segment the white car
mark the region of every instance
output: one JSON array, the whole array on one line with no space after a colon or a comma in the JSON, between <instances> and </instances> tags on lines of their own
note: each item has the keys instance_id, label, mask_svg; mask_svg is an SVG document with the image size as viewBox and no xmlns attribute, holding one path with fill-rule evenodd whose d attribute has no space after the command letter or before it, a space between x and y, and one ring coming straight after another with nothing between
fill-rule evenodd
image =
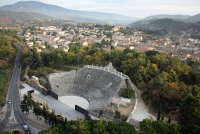
<instances>
[{"instance_id":1,"label":"white car","mask_svg":"<svg viewBox=\"0 0 200 134\"><path fill-rule=\"evenodd\" d=\"M11 100L8 100L8 103L11 104Z\"/></svg>"},{"instance_id":2,"label":"white car","mask_svg":"<svg viewBox=\"0 0 200 134\"><path fill-rule=\"evenodd\" d=\"M29 129L27 125L23 125L23 129L26 131L30 130Z\"/></svg>"}]
</instances>

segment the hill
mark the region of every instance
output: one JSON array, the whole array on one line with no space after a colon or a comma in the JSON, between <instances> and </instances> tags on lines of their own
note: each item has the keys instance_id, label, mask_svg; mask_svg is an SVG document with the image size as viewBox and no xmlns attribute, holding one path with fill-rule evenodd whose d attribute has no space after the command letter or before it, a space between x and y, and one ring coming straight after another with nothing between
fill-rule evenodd
<instances>
[{"instance_id":1,"label":"hill","mask_svg":"<svg viewBox=\"0 0 200 134\"><path fill-rule=\"evenodd\" d=\"M196 24L183 22L181 21L177 21L170 19L154 19L150 20L144 20L136 22L137 23L133 23L129 26L132 27L145 29L158 30L164 29L169 31L170 32L175 34L179 34L182 31L186 30L190 28L194 28Z\"/></svg>"},{"instance_id":2,"label":"hill","mask_svg":"<svg viewBox=\"0 0 200 134\"><path fill-rule=\"evenodd\" d=\"M54 18L46 15L45 15L37 13L29 12L21 12L19 13L10 11L6 11L0 10L0 18L7 18L11 20L21 20L28 19L26 20L33 19L37 19L35 18L40 19L52 19Z\"/></svg>"},{"instance_id":3,"label":"hill","mask_svg":"<svg viewBox=\"0 0 200 134\"><path fill-rule=\"evenodd\" d=\"M183 15L169 15L164 14L160 15L155 15L147 17L141 20L142 21L148 21L154 19L163 19L167 18L168 19L172 19L178 21L188 22L195 23L200 21L200 14L194 15L195 16Z\"/></svg>"},{"instance_id":4,"label":"hill","mask_svg":"<svg viewBox=\"0 0 200 134\"><path fill-rule=\"evenodd\" d=\"M5 10L17 12L31 12L40 13L45 15L49 15L56 18L70 20L74 21L87 22L99 22L103 23L116 24L116 22L120 24L130 24L130 23L135 21L139 19L122 15L121 15L109 13L92 12L82 11L72 10L61 7L54 5L46 4L41 2L33 1L21 1L12 5L8 5L0 7L1 10Z\"/></svg>"},{"instance_id":5,"label":"hill","mask_svg":"<svg viewBox=\"0 0 200 134\"><path fill-rule=\"evenodd\" d=\"M166 18L176 20L185 20L189 18L191 16L187 15L172 15L163 14L159 15L155 15L149 16L141 20L146 20L159 19L165 19Z\"/></svg>"},{"instance_id":6,"label":"hill","mask_svg":"<svg viewBox=\"0 0 200 134\"><path fill-rule=\"evenodd\" d=\"M198 14L193 16L192 16L187 19L188 21L193 23L200 22L200 14Z\"/></svg>"}]
</instances>

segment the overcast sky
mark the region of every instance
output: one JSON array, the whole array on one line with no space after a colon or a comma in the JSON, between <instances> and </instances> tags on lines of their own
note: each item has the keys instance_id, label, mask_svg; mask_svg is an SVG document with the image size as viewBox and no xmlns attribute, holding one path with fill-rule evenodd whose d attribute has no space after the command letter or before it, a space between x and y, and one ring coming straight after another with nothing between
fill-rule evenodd
<instances>
[{"instance_id":1,"label":"overcast sky","mask_svg":"<svg viewBox=\"0 0 200 134\"><path fill-rule=\"evenodd\" d=\"M113 13L125 15L129 16L142 18L145 17L152 15L163 14L169 14L174 15L178 14L189 15L195 15L200 13L200 0L36 0L38 1L50 4L52 4L56 5L70 9L86 11L96 11L100 12ZM0 6L11 4L13 4L21 0L0 0ZM28 0L24 0L22 1L26 1Z\"/></svg>"}]
</instances>

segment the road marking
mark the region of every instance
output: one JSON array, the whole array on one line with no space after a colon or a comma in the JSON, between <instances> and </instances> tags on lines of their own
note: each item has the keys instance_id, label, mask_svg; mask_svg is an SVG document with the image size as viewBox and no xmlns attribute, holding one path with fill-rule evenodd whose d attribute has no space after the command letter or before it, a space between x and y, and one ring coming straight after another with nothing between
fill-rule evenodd
<instances>
[{"instance_id":1,"label":"road marking","mask_svg":"<svg viewBox=\"0 0 200 134\"><path fill-rule=\"evenodd\" d=\"M10 123L16 123L15 116L14 115L14 111L12 110L10 118Z\"/></svg>"}]
</instances>

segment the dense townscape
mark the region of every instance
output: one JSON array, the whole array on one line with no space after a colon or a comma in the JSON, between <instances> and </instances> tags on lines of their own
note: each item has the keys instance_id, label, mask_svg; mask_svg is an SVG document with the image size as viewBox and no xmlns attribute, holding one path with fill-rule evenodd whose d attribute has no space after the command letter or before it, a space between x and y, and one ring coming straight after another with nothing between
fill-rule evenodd
<instances>
[{"instance_id":1,"label":"dense townscape","mask_svg":"<svg viewBox=\"0 0 200 134\"><path fill-rule=\"evenodd\" d=\"M195 57L198 59L200 58L199 52L199 46L200 42L198 39L194 39L190 38L187 34L183 32L181 36L172 35L168 37L161 37L155 35L147 34L141 30L137 29L130 29L124 26L114 26L106 25L102 26L93 24L69 24L64 27L59 27L53 26L43 27L35 26L32 32L31 29L27 29L25 33L25 41L30 48L36 47L38 53L39 52L49 49L63 49L63 51L68 52L70 43L79 43L82 47L87 47L92 44L102 45L101 46L104 50L109 51L113 48L123 50L127 48L136 50L140 52L143 52L148 50L152 50L162 52L172 56L180 57L183 61L190 57L190 56Z\"/></svg>"}]
</instances>

